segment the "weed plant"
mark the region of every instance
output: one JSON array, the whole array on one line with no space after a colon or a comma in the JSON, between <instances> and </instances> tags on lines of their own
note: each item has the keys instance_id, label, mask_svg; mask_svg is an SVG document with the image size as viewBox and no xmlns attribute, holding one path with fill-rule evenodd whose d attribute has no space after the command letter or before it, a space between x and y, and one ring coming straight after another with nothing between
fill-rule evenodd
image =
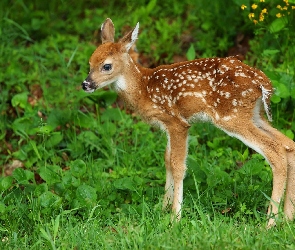
<instances>
[{"instance_id":1,"label":"weed plant","mask_svg":"<svg viewBox=\"0 0 295 250\"><path fill-rule=\"evenodd\" d=\"M152 129L121 104L112 90L100 90L90 95L81 91L80 84L87 74L89 57L100 41L98 30L105 17L111 17L118 28L117 34L121 35L139 20L141 32L137 45L141 63L147 66L156 66L161 63L170 63L185 55L189 58L213 56L225 56L234 43L237 33L249 34L251 49L247 58L249 64L259 66L273 81L276 91L272 99L275 119L274 125L293 139L295 130L294 119L294 13L292 1L254 2L236 0L220 1L166 1L89 1L12 1L3 0L0 4L0 126L0 249L7 249L238 249L294 249L294 223L278 223L277 228L265 230L266 213L272 182L271 169L262 157L239 142L208 124L196 124L190 130L188 168L185 184L184 216L181 223L171 226L169 213L161 211L165 180L164 153L166 142L165 136L159 131ZM255 25L248 15L254 12L259 15L266 7L268 15ZM276 7L289 6L290 15ZM278 20L277 13L286 14ZM243 3L248 8L240 10ZM250 8L255 2L257 9Z\"/></svg>"}]
</instances>

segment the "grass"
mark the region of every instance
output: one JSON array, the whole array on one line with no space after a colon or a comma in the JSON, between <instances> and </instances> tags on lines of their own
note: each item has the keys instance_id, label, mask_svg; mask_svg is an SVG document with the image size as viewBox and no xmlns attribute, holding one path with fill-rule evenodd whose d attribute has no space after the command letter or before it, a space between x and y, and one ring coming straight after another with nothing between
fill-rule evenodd
<instances>
[{"instance_id":1,"label":"grass","mask_svg":"<svg viewBox=\"0 0 295 250\"><path fill-rule=\"evenodd\" d=\"M6 70L0 72L0 198L0 249L7 249L241 249L294 249L294 224L281 221L274 229L266 230L266 211L271 191L272 178L271 169L263 158L236 140L227 136L209 124L197 124L190 128L188 169L184 184L185 194L182 221L171 225L169 212L161 211L165 180L164 153L167 139L163 133L150 127L117 100L117 95L111 90L100 90L90 95L83 92L80 87L88 72L88 59L99 42L97 29L106 17L112 17L117 29L117 36L121 35L139 20L141 26L138 47L140 61L147 66L155 66L161 63L169 63L180 57L224 56L233 44L237 33L251 34L251 50L247 59L250 64L257 64L271 77L277 90L273 98L274 125L290 137L294 139L294 71L292 59L292 39L281 39L285 36L294 37L292 22L282 25L269 19L269 23L276 33L268 33L266 27L251 25L236 0L228 1L226 11L218 1L209 6L202 1L128 1L128 5L110 0L107 5L93 1L75 3L75 8L69 8L67 1L19 1L12 3L2 0L0 8L0 67Z\"/></svg>"},{"instance_id":2,"label":"grass","mask_svg":"<svg viewBox=\"0 0 295 250\"><path fill-rule=\"evenodd\" d=\"M95 208L98 212L98 216L92 216L91 212L82 222L74 215L74 211L66 214L62 213L52 217L51 219L44 219L40 218L30 233L26 232L13 232L11 236L2 239L2 248L9 249L120 249L294 249L294 224L287 223L271 230L266 230L265 226L254 222L251 220L242 222L226 216L208 214L202 211L201 207L195 206L196 213L186 214L179 224L170 225L170 217L156 208L144 203L144 208L142 213L120 213L105 220L102 209L99 206Z\"/></svg>"}]
</instances>

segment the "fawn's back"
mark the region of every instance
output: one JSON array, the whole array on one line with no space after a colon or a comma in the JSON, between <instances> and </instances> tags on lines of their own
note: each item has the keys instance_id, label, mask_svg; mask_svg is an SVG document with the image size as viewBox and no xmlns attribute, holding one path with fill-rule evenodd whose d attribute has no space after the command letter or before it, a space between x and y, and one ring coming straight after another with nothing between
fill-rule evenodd
<instances>
[{"instance_id":1,"label":"fawn's back","mask_svg":"<svg viewBox=\"0 0 295 250\"><path fill-rule=\"evenodd\" d=\"M256 100L263 96L262 89L266 91L270 94L272 90L271 84L267 77L259 70L249 67L234 57L226 58L214 58L200 59L192 61L157 67L147 75L143 76L143 91L146 91L148 97L152 103L152 107L159 110L163 113L167 112L173 116L181 115L185 120L189 121L195 118L206 119L206 118L216 120L222 119L229 120L244 113L244 109L252 109L256 104ZM266 101L266 107L269 103L268 97Z\"/></svg>"}]
</instances>

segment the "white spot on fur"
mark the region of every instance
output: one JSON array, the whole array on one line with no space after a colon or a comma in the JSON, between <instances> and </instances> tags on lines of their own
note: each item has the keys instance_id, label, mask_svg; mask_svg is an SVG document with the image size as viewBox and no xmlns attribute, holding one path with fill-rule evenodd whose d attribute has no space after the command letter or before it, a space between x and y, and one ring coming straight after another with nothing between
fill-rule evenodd
<instances>
[{"instance_id":1,"label":"white spot on fur","mask_svg":"<svg viewBox=\"0 0 295 250\"><path fill-rule=\"evenodd\" d=\"M226 116L222 118L222 120L227 121L231 120L233 118L230 116Z\"/></svg>"},{"instance_id":2,"label":"white spot on fur","mask_svg":"<svg viewBox=\"0 0 295 250\"><path fill-rule=\"evenodd\" d=\"M225 98L229 99L228 98L232 95L228 92L225 92Z\"/></svg>"},{"instance_id":3,"label":"white spot on fur","mask_svg":"<svg viewBox=\"0 0 295 250\"><path fill-rule=\"evenodd\" d=\"M235 76L248 77L242 72L235 72Z\"/></svg>"}]
</instances>

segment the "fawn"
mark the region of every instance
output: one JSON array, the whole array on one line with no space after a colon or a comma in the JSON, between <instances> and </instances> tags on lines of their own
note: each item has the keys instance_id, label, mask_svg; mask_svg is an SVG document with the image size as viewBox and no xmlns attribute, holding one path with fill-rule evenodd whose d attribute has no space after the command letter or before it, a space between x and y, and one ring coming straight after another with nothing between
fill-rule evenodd
<instances>
[{"instance_id":1,"label":"fawn","mask_svg":"<svg viewBox=\"0 0 295 250\"><path fill-rule=\"evenodd\" d=\"M292 220L294 213L295 191L295 143L290 139L271 126L263 116L262 106L267 116L271 122L270 98L273 89L270 81L264 73L243 63L234 57L197 59L192 61L182 62L169 65L164 65L151 69L142 67L131 58L129 51L136 41L138 36L139 24L115 44L114 40L115 30L112 20L108 18L101 26L101 34L102 44L95 50L90 59L90 71L88 76L82 84L83 91L90 92L108 85L112 83L120 96L145 120L150 124L158 126L166 132L168 140L165 156L166 174L165 194L163 204L163 208L172 204L173 217L179 220L181 216L181 207L183 199L183 181L186 169L188 130L192 123L200 121L209 121L229 135L238 139L264 157L272 167L273 177L273 188L268 213L269 217L268 226L275 225L275 218L279 211L279 203L284 197L284 212L287 219Z\"/></svg>"}]
</instances>

